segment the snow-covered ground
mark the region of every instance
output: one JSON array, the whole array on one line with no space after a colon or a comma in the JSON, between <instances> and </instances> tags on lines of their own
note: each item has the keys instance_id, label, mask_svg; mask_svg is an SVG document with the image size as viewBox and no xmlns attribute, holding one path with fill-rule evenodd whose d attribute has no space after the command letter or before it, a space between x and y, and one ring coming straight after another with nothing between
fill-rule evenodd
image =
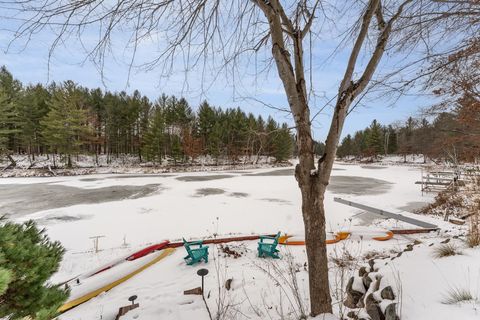
<instances>
[{"instance_id":1,"label":"snow-covered ground","mask_svg":"<svg viewBox=\"0 0 480 320\"><path fill-rule=\"evenodd\" d=\"M278 232L301 235L303 231L300 196L292 168L257 170L136 176L120 175L93 175L86 177L6 178L0 180L0 189L9 191L8 198L0 196L0 206L13 210L22 206L29 209L20 214L10 213L16 221L34 219L45 228L52 239L61 241L67 250L59 272L53 277L52 282L57 283L79 275L146 246L166 239L170 240L208 238L216 236L274 233ZM300 305L308 306L308 274L304 265L306 261L305 248L301 246L281 247L282 260L257 259L255 240L229 244L230 248L242 253L240 258L235 259L226 255L216 246L211 245L209 263L190 267L183 262L184 248L179 248L170 256L115 288L63 314L60 318L67 320L88 319L113 319L119 307L129 304L127 297L136 294L141 307L130 312L123 319L208 319L208 314L201 297L182 294L184 290L191 289L201 284L196 272L201 267L209 268L210 273L206 278L207 302L212 312L216 313L220 306L228 307L224 319L278 319L289 313L292 319L300 312ZM387 242L371 241L371 235L379 233L379 226L388 228L405 227L402 223L379 221L374 216L333 201L335 196L396 212L411 211L432 200L432 195L422 195L419 186L414 184L420 177L420 169L413 167L336 164L325 201L328 230L332 232L347 229L355 232L349 240L327 246L331 257L343 256L347 250L361 264L365 254L398 252L416 238L426 243L388 263L388 270L396 271L403 284L401 311L402 319L450 319L457 314L463 319L473 319L478 316L475 305L443 305L438 297L453 284L463 279L462 272L467 272L469 283L479 291L479 251L470 250L456 263L432 259L430 243L436 243L449 235L397 236ZM291 253L296 265L296 274L302 303L297 303L289 287L288 276L283 280ZM335 301L344 297L338 293L345 275L332 265L330 276ZM51 203L43 201L40 211L35 211L35 203L28 203L30 187L36 187L37 200L43 193L52 199ZM107 192L120 192L128 186L127 198L113 197L106 203L94 196ZM100 253L93 253L92 236L103 236L99 242ZM156 254L147 256L136 262L135 266L155 258ZM115 273L122 270L114 268L101 277L115 277ZM233 278L231 291L224 289L225 280ZM94 276L81 286L97 281ZM431 316L437 307L443 311ZM431 294L426 294L427 286L431 288ZM144 186L149 186L149 192L144 192ZM438 220L438 225L445 226L444 222ZM477 263L469 264L476 257ZM73 287L72 292L81 289Z\"/></svg>"}]
</instances>

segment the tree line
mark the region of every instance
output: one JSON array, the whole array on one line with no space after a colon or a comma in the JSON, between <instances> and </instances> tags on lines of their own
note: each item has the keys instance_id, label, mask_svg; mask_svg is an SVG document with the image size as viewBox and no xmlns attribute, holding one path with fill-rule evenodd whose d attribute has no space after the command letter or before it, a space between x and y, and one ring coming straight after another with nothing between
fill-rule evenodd
<instances>
[{"instance_id":1,"label":"tree line","mask_svg":"<svg viewBox=\"0 0 480 320\"><path fill-rule=\"evenodd\" d=\"M152 101L137 90L130 95L125 92L113 92L84 88L71 81L66 81L60 84L53 83L47 86L40 84L25 86L17 79L3 66L0 70L0 154L27 154L34 162L36 156L46 154L53 157L53 161L64 161L68 167L72 167L72 157L81 154L95 155L98 163L98 155L107 155L107 162L114 158L124 155L134 155L141 161L183 163L194 160L200 156L210 156L218 163L219 158L236 161L244 155L255 161L261 156L272 156L278 161L284 161L292 156L294 141L287 123L277 123L271 116L265 120L260 116L245 113L239 108L224 109L212 106L204 100L195 112L185 99L163 94L156 100Z\"/></svg>"},{"instance_id":2,"label":"tree line","mask_svg":"<svg viewBox=\"0 0 480 320\"><path fill-rule=\"evenodd\" d=\"M374 119L369 127L344 137L338 149L337 154L341 158L349 156L362 157L376 157L380 155L394 154L404 156L405 162L407 154L420 154L424 155L424 162L428 158L435 160L446 159L452 161L474 161L480 157L480 140L477 135L480 130L480 121L478 121L478 110L467 115L467 111L472 109L470 104L467 108L457 106L449 111L444 110L431 117L430 121L426 118L415 118L409 117L405 122L384 126ZM477 121L471 121L476 117Z\"/></svg>"},{"instance_id":3,"label":"tree line","mask_svg":"<svg viewBox=\"0 0 480 320\"><path fill-rule=\"evenodd\" d=\"M397 123L393 125L383 126L374 120L368 128L358 131L353 135L348 135L342 140L337 153L338 157L353 156L360 157L384 154L421 154L435 161L440 160L476 162L480 157L480 38L477 36L464 39L463 45L458 47L453 53L440 56L433 60L431 65L427 70L426 77L423 84L423 89L437 97L440 102L424 108L424 116L416 119L411 117L404 123Z\"/></svg>"}]
</instances>

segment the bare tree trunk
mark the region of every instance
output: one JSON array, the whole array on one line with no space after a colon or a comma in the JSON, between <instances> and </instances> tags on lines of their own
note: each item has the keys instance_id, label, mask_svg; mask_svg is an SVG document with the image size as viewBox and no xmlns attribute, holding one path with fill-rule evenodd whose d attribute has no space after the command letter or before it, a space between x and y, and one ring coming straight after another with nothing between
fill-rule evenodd
<instances>
[{"instance_id":1,"label":"bare tree trunk","mask_svg":"<svg viewBox=\"0 0 480 320\"><path fill-rule=\"evenodd\" d=\"M319 176L315 172L315 166L313 142L310 133L310 127L308 123L298 128L299 162L295 171L295 175L301 192L302 200L302 211L304 223L309 276L309 289L311 305L311 315L315 315L332 312L328 273L328 258L326 248L326 236L325 219L324 198L325 188L319 182Z\"/></svg>"}]
</instances>

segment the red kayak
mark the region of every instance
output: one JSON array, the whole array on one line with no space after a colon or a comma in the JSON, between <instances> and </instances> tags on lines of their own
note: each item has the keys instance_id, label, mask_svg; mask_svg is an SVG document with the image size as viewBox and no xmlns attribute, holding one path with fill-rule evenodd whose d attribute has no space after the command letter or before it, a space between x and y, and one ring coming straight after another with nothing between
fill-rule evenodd
<instances>
[{"instance_id":1,"label":"red kayak","mask_svg":"<svg viewBox=\"0 0 480 320\"><path fill-rule=\"evenodd\" d=\"M161 250L167 247L167 246L171 243L167 240L160 243L146 247L130 255L125 258L121 258L111 262L107 265L105 265L94 271L88 274L83 276L82 278L87 278L93 276L110 269L119 264L125 261L132 261L145 256L155 251L160 250Z\"/></svg>"},{"instance_id":2,"label":"red kayak","mask_svg":"<svg viewBox=\"0 0 480 320\"><path fill-rule=\"evenodd\" d=\"M161 250L168 246L169 243L171 243L167 240L158 244L152 245L134 253L126 258L125 260L132 261L142 257L154 251Z\"/></svg>"}]
</instances>

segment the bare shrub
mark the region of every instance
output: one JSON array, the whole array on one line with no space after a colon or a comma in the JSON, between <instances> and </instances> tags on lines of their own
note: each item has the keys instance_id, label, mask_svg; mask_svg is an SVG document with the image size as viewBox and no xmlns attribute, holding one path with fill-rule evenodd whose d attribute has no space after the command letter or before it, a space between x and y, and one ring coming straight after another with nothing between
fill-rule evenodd
<instances>
[{"instance_id":1,"label":"bare shrub","mask_svg":"<svg viewBox=\"0 0 480 320\"><path fill-rule=\"evenodd\" d=\"M302 265L297 263L291 253L289 251L283 255L283 259L279 260L268 259L264 260L266 264L253 263L270 278L280 290L280 299L275 307L275 310L281 319L287 319L291 318L300 320L303 319L307 319L307 311L306 302L300 290L297 275L300 271ZM284 307L285 301L282 299L285 299L290 308L285 315ZM269 311L267 307L267 315Z\"/></svg>"},{"instance_id":2,"label":"bare shrub","mask_svg":"<svg viewBox=\"0 0 480 320\"><path fill-rule=\"evenodd\" d=\"M472 183L471 186L473 190L472 195L473 200L468 212L469 218L469 229L466 240L468 247L472 248L480 245L480 194L479 196L480 184L479 186L480 178L475 182L477 183Z\"/></svg>"},{"instance_id":3,"label":"bare shrub","mask_svg":"<svg viewBox=\"0 0 480 320\"><path fill-rule=\"evenodd\" d=\"M212 315L204 296L204 301L211 320L231 320L236 319L239 312L237 308L238 304L233 300L225 286L226 281L228 278L228 256L224 251L224 246L215 243L211 246L212 252L212 257L215 275L216 283L217 296L215 300L216 308L216 313ZM220 219L217 217L215 222L212 223L213 229L212 237L216 239L219 233L219 229ZM210 296L209 292L208 296Z\"/></svg>"},{"instance_id":4,"label":"bare shrub","mask_svg":"<svg viewBox=\"0 0 480 320\"><path fill-rule=\"evenodd\" d=\"M430 214L443 216L446 212L451 213L456 216L458 212L462 212L467 205L460 191L445 190L438 193L435 197L434 201L426 206L416 211L417 213L424 214Z\"/></svg>"},{"instance_id":5,"label":"bare shrub","mask_svg":"<svg viewBox=\"0 0 480 320\"><path fill-rule=\"evenodd\" d=\"M352 241L343 241L341 245L335 246L329 260L333 266L330 266L330 270L333 270L330 277L331 289L333 301L333 304L338 306L338 315L343 319L346 311L344 303L347 297L346 287L348 280L355 274L359 267L360 262L364 260L361 255L361 244L358 248L358 251L354 252L348 250Z\"/></svg>"}]
</instances>

